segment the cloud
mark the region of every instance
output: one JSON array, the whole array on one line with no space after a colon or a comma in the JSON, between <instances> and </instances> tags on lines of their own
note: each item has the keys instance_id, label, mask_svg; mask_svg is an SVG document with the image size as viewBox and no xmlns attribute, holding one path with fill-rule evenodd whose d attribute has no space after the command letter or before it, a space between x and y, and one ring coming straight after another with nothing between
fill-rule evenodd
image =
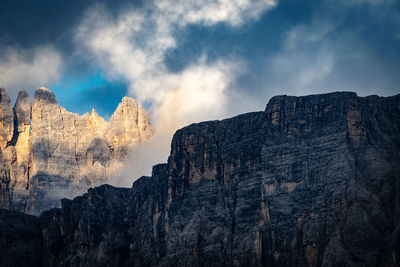
<instances>
[{"instance_id":1,"label":"cloud","mask_svg":"<svg viewBox=\"0 0 400 267\"><path fill-rule=\"evenodd\" d=\"M313 93L314 86L320 82L325 80L332 72L335 64L335 55L329 44L324 43L323 40L334 30L334 26L329 21L322 23L320 22L312 25L299 25L292 28L287 34L282 50L270 58L267 69L273 73L273 77L278 80L272 85L276 86L279 91L283 89L287 92L295 95ZM323 88L314 89L318 91L323 90Z\"/></svg>"},{"instance_id":2,"label":"cloud","mask_svg":"<svg viewBox=\"0 0 400 267\"><path fill-rule=\"evenodd\" d=\"M274 0L258 0L254 1L244 0L209 0L200 2L192 0L186 1L156 0L142 8L126 10L115 17L111 16L102 5L95 6L89 10L76 32L76 41L83 51L99 64L109 78L117 80L124 79L129 86L129 93L141 102L151 103L151 111L157 133L170 140L172 133L180 127L201 120L222 118L227 115L227 98L236 76L243 71L243 65L239 60L230 58L209 59L206 54L179 72L170 72L164 62L164 58L169 50L177 47L181 40L174 34L188 25L196 24L207 27L222 23L229 27L239 27L245 23L259 18L262 13L276 5ZM169 148L165 143L153 141L145 150L159 153L159 148L155 149L156 142L165 151ZM136 166L135 162L131 163Z\"/></svg>"},{"instance_id":3,"label":"cloud","mask_svg":"<svg viewBox=\"0 0 400 267\"><path fill-rule=\"evenodd\" d=\"M399 54L396 44L395 34L398 30L399 21L396 22L396 10L387 11L391 1L379 1L380 5L374 5L368 1L355 1L350 8L350 3L339 3L327 0L312 8L308 20L293 25L284 33L279 50L263 58L263 63L257 76L261 80L257 84L261 99L267 99L277 94L301 95L321 93L336 91L355 91L362 96L371 94L392 95L398 92L398 65L394 60Z\"/></svg>"},{"instance_id":4,"label":"cloud","mask_svg":"<svg viewBox=\"0 0 400 267\"><path fill-rule=\"evenodd\" d=\"M168 133L159 133L151 139L145 143L137 145L133 154L132 152L127 160L128 164L117 169L110 182L111 185L123 187L131 187L134 180L139 178L144 175L150 175L153 166L159 163L165 163L167 158L169 154L169 150L171 139L171 135Z\"/></svg>"},{"instance_id":5,"label":"cloud","mask_svg":"<svg viewBox=\"0 0 400 267\"><path fill-rule=\"evenodd\" d=\"M161 90L153 99L155 106L153 110L155 116L159 121L159 129L165 131L174 131L178 128L196 121L216 119L226 116L227 108L228 104L227 100L229 91L232 86L236 76L241 72L243 67L240 62L228 60L219 60L211 64L205 63L205 57L201 57L199 61L189 66L181 72L175 73L165 73L158 77L153 85L156 88L170 88L173 90Z\"/></svg>"},{"instance_id":6,"label":"cloud","mask_svg":"<svg viewBox=\"0 0 400 267\"><path fill-rule=\"evenodd\" d=\"M171 23L177 23L181 26L185 26L188 24L202 24L209 26L222 22L234 26L241 26L245 21L253 19L258 19L263 12L268 9L276 6L276 2L273 0L210 0L203 1L189 0L180 0L176 1L166 0L156 0L155 5L162 15Z\"/></svg>"},{"instance_id":7,"label":"cloud","mask_svg":"<svg viewBox=\"0 0 400 267\"><path fill-rule=\"evenodd\" d=\"M62 60L60 55L54 48L47 46L43 46L30 50L26 50L11 48L4 49L2 57L0 55L0 86L6 88L10 97L15 98L17 92L21 90L32 91L41 86L52 84L58 80L60 76Z\"/></svg>"},{"instance_id":8,"label":"cloud","mask_svg":"<svg viewBox=\"0 0 400 267\"><path fill-rule=\"evenodd\" d=\"M102 67L109 77L116 79L124 79L129 83L131 93L141 101L149 101L159 103L163 101L160 96L168 101L173 95L180 96L175 92L182 86L181 81L187 81L189 77L193 77L204 74L197 82L200 88L206 88L201 83L211 86L208 76L212 81L217 76L231 77L222 73L230 71L234 68L226 68L223 63L207 64L205 60L200 60L187 68L198 74L195 74L185 70L178 74L169 72L164 63L164 57L167 51L177 46L178 39L174 37L174 31L189 24L197 23L208 26L223 22L233 26L239 26L247 19L256 19L264 11L274 6L275 2L269 0L265 1L203 1L200 7L197 1L178 1L178 3L164 0L157 0L149 7L142 9L133 9L120 14L116 19L110 16L102 6L96 6L87 12L86 17L77 30L76 39ZM202 70L209 68L221 73L209 76ZM211 10L218 10L219 15L212 14ZM230 64L229 59L225 65ZM229 82L223 82L226 86Z\"/></svg>"}]
</instances>

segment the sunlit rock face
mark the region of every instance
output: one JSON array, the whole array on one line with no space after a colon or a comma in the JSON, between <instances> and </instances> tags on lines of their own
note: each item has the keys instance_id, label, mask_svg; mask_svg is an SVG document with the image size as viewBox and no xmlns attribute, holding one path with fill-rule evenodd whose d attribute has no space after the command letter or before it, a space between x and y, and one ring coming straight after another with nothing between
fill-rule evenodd
<instances>
[{"instance_id":1,"label":"sunlit rock face","mask_svg":"<svg viewBox=\"0 0 400 267\"><path fill-rule=\"evenodd\" d=\"M13 135L14 126L13 113L11 101L10 99L3 88L1 88L0 91L0 146L3 150L6 146L8 142L12 139Z\"/></svg>"},{"instance_id":2,"label":"sunlit rock face","mask_svg":"<svg viewBox=\"0 0 400 267\"><path fill-rule=\"evenodd\" d=\"M123 159L128 151L130 151L134 145L139 143L143 140L148 140L152 134L149 123L149 116L142 106L137 104L135 100L128 97L124 97L112 116L104 134L107 141L111 145L114 156L118 159Z\"/></svg>"},{"instance_id":3,"label":"sunlit rock face","mask_svg":"<svg viewBox=\"0 0 400 267\"><path fill-rule=\"evenodd\" d=\"M25 212L35 214L50 207L57 206L61 198L75 196L85 191L92 186L107 182L113 173L124 165L124 160L137 144L147 141L152 135L151 127L147 112L131 98L125 97L108 123L93 110L91 114L87 113L82 116L68 111L58 105L55 95L49 90L42 87L36 91L31 105L29 95L25 92L20 92L13 109L9 98L3 88L0 92L0 144L1 148L0 163L1 176L0 207L15 209Z\"/></svg>"}]
</instances>

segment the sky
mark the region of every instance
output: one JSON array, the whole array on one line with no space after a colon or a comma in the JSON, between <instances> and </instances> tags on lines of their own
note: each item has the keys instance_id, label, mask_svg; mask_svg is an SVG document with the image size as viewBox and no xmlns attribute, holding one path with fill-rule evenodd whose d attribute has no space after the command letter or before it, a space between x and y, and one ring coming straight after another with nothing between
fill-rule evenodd
<instances>
[{"instance_id":1,"label":"sky","mask_svg":"<svg viewBox=\"0 0 400 267\"><path fill-rule=\"evenodd\" d=\"M14 101L19 90L24 89L32 95L36 88L44 86L56 93L59 104L71 111L82 114L94 108L106 119L110 117L123 96L128 95L138 100L150 113L156 132L168 139L176 129L193 122L226 118L245 112L262 110L273 95L302 95L340 91L354 91L361 96L375 94L383 96L398 94L400 89L400 2L396 0L252 0L150 0L146 1L126 0L69 0L0 0L0 87L4 87Z\"/></svg>"}]
</instances>

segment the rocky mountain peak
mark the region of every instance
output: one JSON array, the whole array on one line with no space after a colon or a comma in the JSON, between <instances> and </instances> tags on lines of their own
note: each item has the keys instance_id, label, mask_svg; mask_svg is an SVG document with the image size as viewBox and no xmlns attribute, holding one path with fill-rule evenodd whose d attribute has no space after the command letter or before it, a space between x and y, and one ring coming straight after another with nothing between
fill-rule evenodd
<instances>
[{"instance_id":1,"label":"rocky mountain peak","mask_svg":"<svg viewBox=\"0 0 400 267\"><path fill-rule=\"evenodd\" d=\"M19 91L17 99L14 108L14 112L16 117L18 128L18 132L20 132L24 130L25 126L30 124L30 120L31 114L30 115L31 109L31 100L27 92L25 91Z\"/></svg>"},{"instance_id":2,"label":"rocky mountain peak","mask_svg":"<svg viewBox=\"0 0 400 267\"><path fill-rule=\"evenodd\" d=\"M126 150L129 150L129 144L133 144L149 140L152 135L152 127L151 129L149 114L145 111L141 105L136 102L133 98L128 97L124 97L110 119L107 131L108 140L111 146L115 148L115 152L122 157L126 154Z\"/></svg>"},{"instance_id":3,"label":"rocky mountain peak","mask_svg":"<svg viewBox=\"0 0 400 267\"><path fill-rule=\"evenodd\" d=\"M83 192L90 186L107 182L115 171L123 165L126 157L137 144L144 142L150 138L152 134L148 114L134 99L126 97L121 102L110 121L105 121L93 108L91 114L87 113L82 116L68 111L58 105L55 94L46 88L42 87L35 91L32 107L29 95L25 92L20 92L13 110L9 97L4 90L0 92L0 143L1 147L0 164L4 164L5 174L9 173L3 184L7 189L0 197L10 200L0 207L12 208L31 213L37 213L46 208L57 206L61 198L74 196Z\"/></svg>"},{"instance_id":4,"label":"rocky mountain peak","mask_svg":"<svg viewBox=\"0 0 400 267\"><path fill-rule=\"evenodd\" d=\"M5 88L0 87L0 98L1 96L0 101L3 101L2 99L4 98L2 97L5 97L9 99L9 98L5 90Z\"/></svg>"},{"instance_id":5,"label":"rocky mountain peak","mask_svg":"<svg viewBox=\"0 0 400 267\"><path fill-rule=\"evenodd\" d=\"M136 100L130 97L126 96L125 95L122 99L122 100L120 104L123 106L136 106L137 104Z\"/></svg>"},{"instance_id":6,"label":"rocky mountain peak","mask_svg":"<svg viewBox=\"0 0 400 267\"><path fill-rule=\"evenodd\" d=\"M135 118L136 122L139 115L138 110L139 106L133 98L128 97L124 96L126 97L123 97L121 102L113 114L110 120L110 124L114 124L114 120L117 123L126 121L127 118Z\"/></svg>"},{"instance_id":7,"label":"rocky mountain peak","mask_svg":"<svg viewBox=\"0 0 400 267\"><path fill-rule=\"evenodd\" d=\"M34 98L34 102L37 101L41 101L50 103L54 104L58 104L54 93L48 89L44 87L40 87L35 91Z\"/></svg>"}]
</instances>

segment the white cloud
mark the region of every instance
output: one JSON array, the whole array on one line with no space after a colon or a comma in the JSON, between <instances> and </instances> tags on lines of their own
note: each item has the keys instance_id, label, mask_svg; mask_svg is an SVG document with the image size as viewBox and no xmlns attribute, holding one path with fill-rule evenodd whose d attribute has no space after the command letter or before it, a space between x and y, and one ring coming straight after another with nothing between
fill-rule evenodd
<instances>
[{"instance_id":1,"label":"white cloud","mask_svg":"<svg viewBox=\"0 0 400 267\"><path fill-rule=\"evenodd\" d=\"M276 5L276 1L272 0L207 0L203 1L189 0L179 0L175 1L167 0L156 0L155 5L160 12L162 14L172 23L178 23L180 26L184 26L188 24L196 24L213 25L221 22L230 24L232 26L239 26L249 19L257 19L266 10Z\"/></svg>"},{"instance_id":2,"label":"white cloud","mask_svg":"<svg viewBox=\"0 0 400 267\"><path fill-rule=\"evenodd\" d=\"M134 153L131 154L128 160L129 164L117 170L110 182L113 186L131 187L134 180L144 175L150 175L150 170L151 172L153 166L159 163L165 163L167 158L169 154L169 150L171 139L171 135L168 133L159 133L144 144L139 144L135 149Z\"/></svg>"},{"instance_id":3,"label":"white cloud","mask_svg":"<svg viewBox=\"0 0 400 267\"><path fill-rule=\"evenodd\" d=\"M236 75L242 71L243 66L239 61L228 59L214 60L214 63L207 63L207 54L178 73L171 73L164 64L164 56L168 50L177 47L179 40L174 36L174 32L190 24L199 24L207 26L223 23L231 27L238 27L250 20L254 20L260 17L262 13L276 5L274 0L207 0L203 1L187 0L156 0L141 9L127 10L115 17L110 16L102 6L96 6L89 10L76 32L77 43L98 63L111 79L124 79L129 85L130 94L135 97L141 102L147 101L151 103L153 117L158 133L171 136L176 129L190 123L202 120L222 118L227 115L226 99ZM166 151L169 146L163 147Z\"/></svg>"},{"instance_id":4,"label":"white cloud","mask_svg":"<svg viewBox=\"0 0 400 267\"><path fill-rule=\"evenodd\" d=\"M173 74L163 74L156 79L157 83L152 85L156 88L172 88L165 90L160 90L158 94L153 98L156 105L154 112L159 121L159 129L165 131L174 131L178 128L195 121L207 120L220 118L226 114L226 91L232 83L236 74L240 71L240 66L237 62L223 61L219 61L211 65L200 62L189 67L179 73Z\"/></svg>"},{"instance_id":5,"label":"white cloud","mask_svg":"<svg viewBox=\"0 0 400 267\"><path fill-rule=\"evenodd\" d=\"M19 90L32 91L41 86L47 85L55 82L60 78L61 60L61 56L54 48L46 46L33 49L28 51L19 49L12 48L4 49L0 62L0 87L5 87L8 93L13 99Z\"/></svg>"},{"instance_id":6,"label":"white cloud","mask_svg":"<svg viewBox=\"0 0 400 267\"><path fill-rule=\"evenodd\" d=\"M268 63L271 69L275 72L278 79L279 86L285 87L287 93L297 94L306 94L313 93L313 86L330 75L335 63L335 59L334 54L330 47L321 42L334 28L332 24L327 22L322 22L307 26L302 25L295 27L288 32L285 44L281 52L273 56ZM320 87L318 90L324 89ZM282 76L286 76L284 79Z\"/></svg>"},{"instance_id":7,"label":"white cloud","mask_svg":"<svg viewBox=\"0 0 400 267\"><path fill-rule=\"evenodd\" d=\"M363 29L362 23L350 19L349 5L368 4L368 10L375 19L394 20L396 12L390 11L390 1L365 1L358 0L342 2L328 0L321 3L312 13L311 21L296 25L287 31L280 50L265 58L260 84L265 84L266 90L262 91L262 99L267 99L277 94L302 95L340 91L355 91L360 95L376 94L385 95L392 94L396 91L393 87L395 68L390 67L390 61L375 50L371 42L376 36L371 35L371 40L365 39L365 30L372 25L369 21ZM355 25L347 25L355 22ZM375 31L372 27L369 31ZM384 6L373 6L380 4Z\"/></svg>"}]
</instances>

